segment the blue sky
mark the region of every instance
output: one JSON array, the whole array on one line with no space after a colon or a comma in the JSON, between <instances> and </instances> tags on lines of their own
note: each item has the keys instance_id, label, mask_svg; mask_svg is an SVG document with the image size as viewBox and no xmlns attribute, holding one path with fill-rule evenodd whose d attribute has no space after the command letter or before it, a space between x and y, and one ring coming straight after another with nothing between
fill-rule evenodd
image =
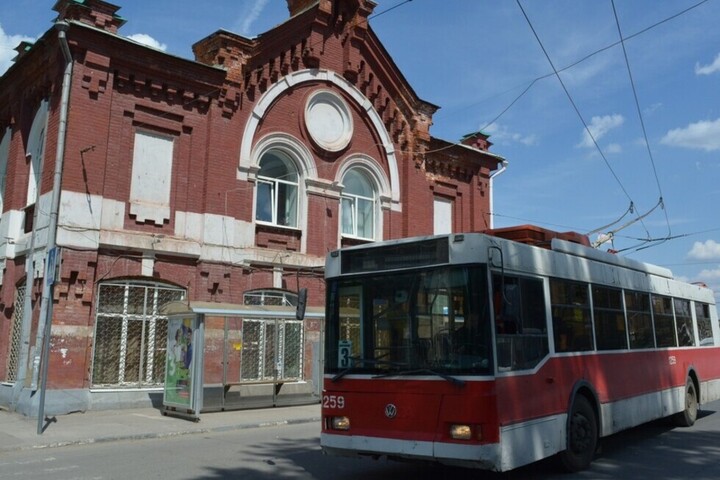
<instances>
[{"instance_id":1,"label":"blue sky","mask_svg":"<svg viewBox=\"0 0 720 480\"><path fill-rule=\"evenodd\" d=\"M588 233L621 218L632 204L634 210L604 232L629 224L600 248L614 248L629 257L669 267L681 279L705 282L720 294L720 27L720 0L520 0L480 0L379 0L371 25L418 96L442 108L435 114L432 135L452 142L479 128L491 134L492 151L507 158L510 167L494 181L495 227L531 223L554 229ZM253 37L288 19L288 11L284 0L216 0L202 4L181 0L116 0L127 23L119 32L184 58L192 58L191 45L220 28ZM52 26L54 0L0 0L0 72L6 70L19 40L35 39Z\"/></svg>"}]
</instances>

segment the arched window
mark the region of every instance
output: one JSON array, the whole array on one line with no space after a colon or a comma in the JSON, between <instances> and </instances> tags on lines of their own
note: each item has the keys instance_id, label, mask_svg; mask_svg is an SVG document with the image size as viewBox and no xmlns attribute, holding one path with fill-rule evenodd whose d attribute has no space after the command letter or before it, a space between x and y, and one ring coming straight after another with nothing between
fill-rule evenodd
<instances>
[{"instance_id":1,"label":"arched window","mask_svg":"<svg viewBox=\"0 0 720 480\"><path fill-rule=\"evenodd\" d=\"M280 306L297 306L298 302L298 295L296 293L281 289L268 288L266 289L258 289L247 291L243 294L244 305Z\"/></svg>"},{"instance_id":2,"label":"arched window","mask_svg":"<svg viewBox=\"0 0 720 480\"><path fill-rule=\"evenodd\" d=\"M353 168L347 172L343 178L344 187L341 200L342 235L371 240L375 239L376 210L377 200L377 190L371 178L359 169Z\"/></svg>"},{"instance_id":3,"label":"arched window","mask_svg":"<svg viewBox=\"0 0 720 480\"><path fill-rule=\"evenodd\" d=\"M257 177L256 221L282 226L298 227L298 183L299 177L297 169L294 163L284 152L273 149L265 152L259 162L260 168Z\"/></svg>"}]
</instances>

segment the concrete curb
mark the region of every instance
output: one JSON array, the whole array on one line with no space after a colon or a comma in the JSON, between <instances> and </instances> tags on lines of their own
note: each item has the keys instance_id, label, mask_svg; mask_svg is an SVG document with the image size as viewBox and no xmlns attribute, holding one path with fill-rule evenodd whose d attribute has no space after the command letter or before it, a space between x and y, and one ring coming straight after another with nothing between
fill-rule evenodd
<instances>
[{"instance_id":1,"label":"concrete curb","mask_svg":"<svg viewBox=\"0 0 720 480\"><path fill-rule=\"evenodd\" d=\"M226 425L204 428L198 428L165 432L155 432L145 433L101 436L92 438L85 438L69 440L65 440L43 443L42 437L38 436L38 444L19 444L11 446L0 447L0 453L4 453L55 448L125 441L135 441L151 439L166 438L197 434L205 434L215 432L227 432L258 428L277 427L287 425L296 425L310 423L320 423L321 417L313 417L275 421L251 422L232 425Z\"/></svg>"}]
</instances>

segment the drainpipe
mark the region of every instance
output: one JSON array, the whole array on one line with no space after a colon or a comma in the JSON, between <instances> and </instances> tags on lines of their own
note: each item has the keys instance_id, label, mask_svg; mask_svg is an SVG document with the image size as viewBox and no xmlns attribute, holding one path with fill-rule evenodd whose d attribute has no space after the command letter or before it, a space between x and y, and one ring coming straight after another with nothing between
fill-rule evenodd
<instances>
[{"instance_id":1,"label":"drainpipe","mask_svg":"<svg viewBox=\"0 0 720 480\"><path fill-rule=\"evenodd\" d=\"M38 407L38 417L37 434L43 434L45 396L47 385L53 305L52 301L53 283L47 283L47 278L55 278L55 272L50 272L48 268L54 268L55 263L51 266L47 260L50 252L56 248L56 240L65 147L65 142L73 66L73 61L66 36L69 24L63 21L58 21L54 24L58 32L58 38L65 62L65 67L63 76L58 135L50 216L49 220L46 252L45 273L44 278L46 282L42 290L40 318L38 326L38 333L42 332L42 336L38 335L38 340L42 340L42 351L38 353L42 356L40 386L40 395ZM40 344L36 342L36 346Z\"/></svg>"},{"instance_id":2,"label":"drainpipe","mask_svg":"<svg viewBox=\"0 0 720 480\"><path fill-rule=\"evenodd\" d=\"M494 178L498 176L504 172L507 168L508 164L507 160L503 159L501 161L501 168L490 175L489 180L490 197L489 201L490 221L490 229L494 229L494 193L493 182Z\"/></svg>"}]
</instances>

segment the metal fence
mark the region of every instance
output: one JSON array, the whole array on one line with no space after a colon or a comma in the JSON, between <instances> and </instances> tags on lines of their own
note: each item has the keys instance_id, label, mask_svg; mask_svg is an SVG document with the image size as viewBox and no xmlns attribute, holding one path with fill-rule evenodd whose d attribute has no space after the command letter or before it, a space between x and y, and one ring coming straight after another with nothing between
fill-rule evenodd
<instances>
[{"instance_id":1,"label":"metal fence","mask_svg":"<svg viewBox=\"0 0 720 480\"><path fill-rule=\"evenodd\" d=\"M167 302L184 300L186 290L155 284L123 283L102 283L98 288L92 379L92 387L124 387L129 388L157 386L163 385L166 355L167 329L167 317L159 314L160 308Z\"/></svg>"},{"instance_id":2,"label":"metal fence","mask_svg":"<svg viewBox=\"0 0 720 480\"><path fill-rule=\"evenodd\" d=\"M19 367L19 361L21 345L21 337L24 309L26 287L24 285L17 288L11 330L9 350L7 362L6 381L13 384L16 381Z\"/></svg>"}]
</instances>

